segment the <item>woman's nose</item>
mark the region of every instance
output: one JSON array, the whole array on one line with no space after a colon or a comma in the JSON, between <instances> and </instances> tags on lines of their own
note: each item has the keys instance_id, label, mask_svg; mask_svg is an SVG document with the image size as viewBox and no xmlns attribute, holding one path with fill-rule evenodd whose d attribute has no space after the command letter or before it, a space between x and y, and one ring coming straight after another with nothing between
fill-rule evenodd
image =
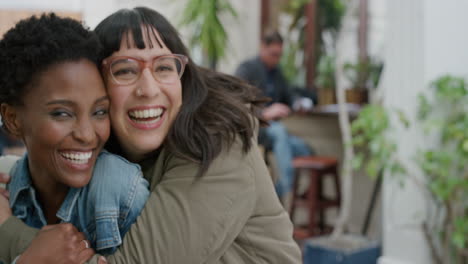
<instances>
[{"instance_id":1,"label":"woman's nose","mask_svg":"<svg viewBox=\"0 0 468 264\"><path fill-rule=\"evenodd\" d=\"M156 96L161 92L160 85L156 80L153 75L150 69L146 68L142 72L139 80L137 84L136 91L137 96L142 97L151 97Z\"/></svg>"},{"instance_id":2,"label":"woman's nose","mask_svg":"<svg viewBox=\"0 0 468 264\"><path fill-rule=\"evenodd\" d=\"M81 118L77 123L74 130L73 134L74 138L84 144L89 144L93 143L96 138L96 135L94 127L91 120L88 118Z\"/></svg>"}]
</instances>

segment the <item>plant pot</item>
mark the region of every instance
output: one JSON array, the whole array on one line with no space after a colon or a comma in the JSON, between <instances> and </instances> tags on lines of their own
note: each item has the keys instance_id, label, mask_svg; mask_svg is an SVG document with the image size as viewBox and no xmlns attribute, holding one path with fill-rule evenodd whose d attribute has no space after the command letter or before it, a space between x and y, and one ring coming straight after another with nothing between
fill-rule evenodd
<instances>
[{"instance_id":1,"label":"plant pot","mask_svg":"<svg viewBox=\"0 0 468 264\"><path fill-rule=\"evenodd\" d=\"M376 264L381 252L381 246L379 243L371 241L364 237L355 235L346 235L333 240L329 237L325 236L306 240L304 244L304 264Z\"/></svg>"},{"instance_id":2,"label":"plant pot","mask_svg":"<svg viewBox=\"0 0 468 264\"><path fill-rule=\"evenodd\" d=\"M346 101L347 103L362 104L368 103L368 90L364 89L348 89L345 91Z\"/></svg>"},{"instance_id":3,"label":"plant pot","mask_svg":"<svg viewBox=\"0 0 468 264\"><path fill-rule=\"evenodd\" d=\"M335 104L336 102L336 98L335 89L329 88L319 88L318 91L318 104L320 105L324 105Z\"/></svg>"}]
</instances>

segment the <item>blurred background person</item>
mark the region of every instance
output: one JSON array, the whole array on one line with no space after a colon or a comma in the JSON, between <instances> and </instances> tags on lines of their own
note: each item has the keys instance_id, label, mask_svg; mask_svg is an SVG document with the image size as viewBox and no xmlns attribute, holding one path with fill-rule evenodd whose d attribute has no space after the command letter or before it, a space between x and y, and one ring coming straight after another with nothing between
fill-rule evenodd
<instances>
[{"instance_id":1,"label":"blurred background person","mask_svg":"<svg viewBox=\"0 0 468 264\"><path fill-rule=\"evenodd\" d=\"M235 75L245 80L251 84L261 89L264 95L271 98L271 100L262 112L263 118L269 122L269 126L260 128L259 137L259 144L263 145L266 151L273 151L277 164L279 170L279 174L275 184L276 191L281 201L291 189L294 175L294 171L292 167L292 161L295 156L311 155L311 150L303 140L288 133L285 125L280 121L292 113L291 107L293 104L293 97L287 82L279 65L283 51L283 39L279 33L274 30L265 34L262 38L259 55L240 64L236 70Z\"/></svg>"}]
</instances>

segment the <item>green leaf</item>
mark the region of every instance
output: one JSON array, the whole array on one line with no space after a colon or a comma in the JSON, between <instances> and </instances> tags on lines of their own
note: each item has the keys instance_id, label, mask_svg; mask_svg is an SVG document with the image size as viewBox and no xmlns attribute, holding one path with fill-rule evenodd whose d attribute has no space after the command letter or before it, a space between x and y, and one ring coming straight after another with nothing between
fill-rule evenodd
<instances>
[{"instance_id":1,"label":"green leaf","mask_svg":"<svg viewBox=\"0 0 468 264\"><path fill-rule=\"evenodd\" d=\"M370 177L375 179L377 177L380 166L378 160L374 159L370 159L367 164L366 167L366 172L369 176Z\"/></svg>"},{"instance_id":2,"label":"green leaf","mask_svg":"<svg viewBox=\"0 0 468 264\"><path fill-rule=\"evenodd\" d=\"M200 46L207 55L210 61L216 61L224 56L228 37L223 25L218 17L223 13L226 13L235 18L237 17L237 13L228 0L188 0L185 6L180 24L183 26L192 27L194 33L190 38L191 40L190 45L195 46Z\"/></svg>"},{"instance_id":3,"label":"green leaf","mask_svg":"<svg viewBox=\"0 0 468 264\"><path fill-rule=\"evenodd\" d=\"M452 236L452 243L457 247L460 249L465 249L467 245L468 233L468 216L463 217L465 218L460 217L454 220L454 229L455 229Z\"/></svg>"},{"instance_id":4,"label":"green leaf","mask_svg":"<svg viewBox=\"0 0 468 264\"><path fill-rule=\"evenodd\" d=\"M400 122L404 125L405 128L409 128L410 124L410 122L406 115L405 114L402 110L397 110L397 114Z\"/></svg>"},{"instance_id":5,"label":"green leaf","mask_svg":"<svg viewBox=\"0 0 468 264\"><path fill-rule=\"evenodd\" d=\"M463 151L464 151L468 153L468 139L466 139L463 141L463 145L462 143L463 147L462 146Z\"/></svg>"},{"instance_id":6,"label":"green leaf","mask_svg":"<svg viewBox=\"0 0 468 264\"><path fill-rule=\"evenodd\" d=\"M364 155L362 154L356 154L353 159L352 164L353 169L356 170L360 169L363 163L364 159Z\"/></svg>"}]
</instances>

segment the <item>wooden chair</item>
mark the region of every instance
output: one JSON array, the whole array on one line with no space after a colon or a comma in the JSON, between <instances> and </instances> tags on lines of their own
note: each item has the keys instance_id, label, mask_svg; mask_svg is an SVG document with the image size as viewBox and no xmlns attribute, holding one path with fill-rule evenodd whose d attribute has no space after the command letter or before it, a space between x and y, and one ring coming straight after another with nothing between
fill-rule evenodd
<instances>
[{"instance_id":1,"label":"wooden chair","mask_svg":"<svg viewBox=\"0 0 468 264\"><path fill-rule=\"evenodd\" d=\"M295 239L304 239L309 237L326 233L328 231L325 225L325 209L334 207L339 208L341 200L340 181L338 173L338 163L337 158L320 156L304 156L293 159L293 167L295 170L295 179L294 179L292 203L290 209L290 214L291 220L294 224L294 218L295 212L298 206L304 207L308 212L308 223L304 226L297 226L295 223L294 234ZM325 197L323 184L325 176L331 176L334 183L335 197ZM310 178L310 182L304 194L299 194L299 182L301 176L306 176ZM301 173L305 171L308 173Z\"/></svg>"}]
</instances>

